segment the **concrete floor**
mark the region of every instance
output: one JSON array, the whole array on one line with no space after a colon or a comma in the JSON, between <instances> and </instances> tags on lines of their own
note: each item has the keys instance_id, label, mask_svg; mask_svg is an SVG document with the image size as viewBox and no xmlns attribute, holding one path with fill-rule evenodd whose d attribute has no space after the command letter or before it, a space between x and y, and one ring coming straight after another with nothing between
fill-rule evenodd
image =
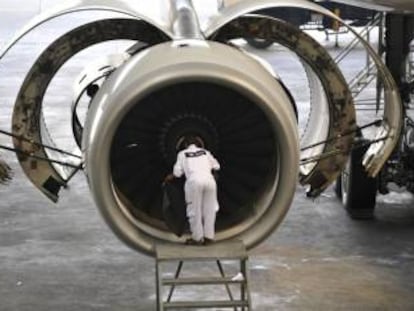
<instances>
[{"instance_id":1,"label":"concrete floor","mask_svg":"<svg viewBox=\"0 0 414 311\"><path fill-rule=\"evenodd\" d=\"M251 287L254 309L258 311L270 310L414 310L414 198L406 193L380 197L375 220L370 222L355 222L349 219L330 189L315 201L306 200L303 189L299 188L292 207L281 227L264 243L252 251L250 259ZM15 171L15 178L11 186L0 188L0 311L51 310L131 310L142 311L155 310L154 259L133 252L117 240L101 218L90 196L84 177L80 174L73 180L69 189L64 192L58 205L52 204L32 187L23 175L13 155L3 154ZM23 42L0 65L0 128L8 128L14 97L31 62L42 47L42 42L49 41L49 34L39 31ZM7 29L3 28L2 34L8 33L22 21L0 13L0 21L7 21ZM214 267L191 265L185 271L190 274L201 269L208 273L217 273ZM224 295L224 290L212 288L207 293L216 298ZM178 297L187 296L196 297L197 293L192 290L177 292ZM274 62L275 67L284 64L282 52ZM59 109L61 116L69 114L69 104ZM287 76L294 68L282 66ZM230 263L225 262L225 268L235 274ZM352 61L362 63L362 57L355 57ZM61 20L56 32L67 23ZM9 143L8 139L0 138L0 143ZM299 84L292 82L293 87L301 88Z\"/></svg>"}]
</instances>

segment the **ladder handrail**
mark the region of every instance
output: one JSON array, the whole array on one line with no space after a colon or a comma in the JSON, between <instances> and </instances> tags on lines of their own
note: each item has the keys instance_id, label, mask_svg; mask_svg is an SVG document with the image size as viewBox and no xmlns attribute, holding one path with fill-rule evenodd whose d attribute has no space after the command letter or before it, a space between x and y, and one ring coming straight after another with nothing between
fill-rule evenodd
<instances>
[{"instance_id":1,"label":"ladder handrail","mask_svg":"<svg viewBox=\"0 0 414 311\"><path fill-rule=\"evenodd\" d=\"M375 70L376 66L375 63L370 63L368 67L364 67L361 71L356 74L355 76L349 83L351 91L353 91L353 90L357 85L362 84L361 81L363 78L369 78L372 76L374 76L375 77L377 72ZM369 80L372 81L372 80L373 79Z\"/></svg>"},{"instance_id":2,"label":"ladder handrail","mask_svg":"<svg viewBox=\"0 0 414 311\"><path fill-rule=\"evenodd\" d=\"M370 66L371 67L363 69L360 73L361 75L359 79L354 78L355 82L350 87L352 93L355 99L377 76L377 72L371 70L374 69ZM363 83L362 84L362 79L365 79ZM371 65L375 68L375 64ZM366 74L365 78L362 74Z\"/></svg>"},{"instance_id":3,"label":"ladder handrail","mask_svg":"<svg viewBox=\"0 0 414 311\"><path fill-rule=\"evenodd\" d=\"M359 38L355 37L348 45L345 49L344 49L335 57L334 61L338 64L357 46L360 42ZM377 13L374 17L372 21L366 25L362 31L361 30L360 35L363 37L370 32L371 32L372 29L380 24L382 19L382 13Z\"/></svg>"}]
</instances>

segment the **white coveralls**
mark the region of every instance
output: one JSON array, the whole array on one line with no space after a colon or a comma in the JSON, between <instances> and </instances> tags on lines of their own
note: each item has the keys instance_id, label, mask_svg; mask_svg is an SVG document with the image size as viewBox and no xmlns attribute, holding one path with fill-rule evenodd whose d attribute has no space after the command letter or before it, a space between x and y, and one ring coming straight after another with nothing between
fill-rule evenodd
<instances>
[{"instance_id":1,"label":"white coveralls","mask_svg":"<svg viewBox=\"0 0 414 311\"><path fill-rule=\"evenodd\" d=\"M219 170L220 166L218 162L209 151L198 147L193 144L179 153L173 171L174 177L180 177L185 174L186 180L184 189L185 191L185 197L187 205L187 216L189 220L193 240L197 241L201 241L204 237L210 239L214 239L216 213L219 208L217 197L217 185L211 170Z\"/></svg>"}]
</instances>

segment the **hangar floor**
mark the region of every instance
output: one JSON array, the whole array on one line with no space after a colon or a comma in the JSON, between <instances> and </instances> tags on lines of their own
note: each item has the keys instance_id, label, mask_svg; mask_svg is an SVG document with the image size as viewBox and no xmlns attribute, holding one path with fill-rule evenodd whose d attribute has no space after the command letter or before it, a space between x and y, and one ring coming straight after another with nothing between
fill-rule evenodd
<instances>
[{"instance_id":1,"label":"hangar floor","mask_svg":"<svg viewBox=\"0 0 414 311\"><path fill-rule=\"evenodd\" d=\"M349 219L330 189L314 202L306 199L303 189L299 187L292 207L281 227L264 243L251 252L250 262L252 299L256 310L414 310L414 218L413 197L406 193L396 194L380 197L375 220L368 222L356 222ZM104 223L92 201L84 177L80 174L75 178L57 206L51 203L34 189L24 177L13 155L3 154L15 171L15 179L11 185L0 189L0 311L48 310L155 310L154 263L152 259L132 251L117 240ZM33 56L42 49L42 42L48 41L51 34L40 30L26 39L0 64L1 128L9 128L13 99ZM0 40L8 36L20 21L13 16L2 14ZM292 75L292 85L300 88L300 83L295 80L295 67L282 66L281 71ZM271 64L285 64L283 50ZM68 107L56 109L57 116L69 114ZM353 61L361 66L364 61L358 51ZM212 289L208 292L215 296L224 295L224 290ZM197 296L194 291L181 291L180 296ZM59 24L68 27L68 21L61 20L55 31L60 31ZM272 47L267 53L277 52L278 47ZM214 267L207 267L205 271L213 273ZM1 138L0 143L10 143L7 139ZM189 266L189 271L200 267Z\"/></svg>"}]
</instances>

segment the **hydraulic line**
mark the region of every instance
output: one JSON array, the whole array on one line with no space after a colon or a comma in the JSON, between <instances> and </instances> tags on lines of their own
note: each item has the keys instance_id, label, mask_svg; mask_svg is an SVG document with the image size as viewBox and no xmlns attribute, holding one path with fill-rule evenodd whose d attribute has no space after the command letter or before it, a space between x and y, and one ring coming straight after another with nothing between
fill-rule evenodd
<instances>
[{"instance_id":1,"label":"hydraulic line","mask_svg":"<svg viewBox=\"0 0 414 311\"><path fill-rule=\"evenodd\" d=\"M340 150L332 151L321 154L320 155L308 158L304 158L300 160L300 164L303 165L310 163L316 162L321 160L341 154L344 154L349 152L353 150L362 148L366 146L369 146L376 143L384 141L390 137L386 136L384 137L367 142L354 144L352 148L347 150Z\"/></svg>"},{"instance_id":2,"label":"hydraulic line","mask_svg":"<svg viewBox=\"0 0 414 311\"><path fill-rule=\"evenodd\" d=\"M1 149L23 155L34 159L51 163L53 163L72 168L76 169L80 169L82 167L82 163L78 165L76 165L72 163L56 160L46 158L42 157L36 156L25 151L15 148L8 147L3 145L0 145L0 149Z\"/></svg>"},{"instance_id":3,"label":"hydraulic line","mask_svg":"<svg viewBox=\"0 0 414 311\"><path fill-rule=\"evenodd\" d=\"M3 134L10 137L17 139L17 140L27 142L37 147L39 147L50 150L66 155L79 159L82 159L82 157L74 154L55 147L50 146L42 144L41 144L30 139L25 138L21 136L17 135L11 133L0 129L0 134Z\"/></svg>"},{"instance_id":4,"label":"hydraulic line","mask_svg":"<svg viewBox=\"0 0 414 311\"><path fill-rule=\"evenodd\" d=\"M382 122L382 120L377 120L360 127L358 127L354 130L353 130L346 132L339 137L336 137L319 142L305 147L301 148L301 151L303 151L314 148L321 145L334 141L341 139L344 137L349 136L353 134L357 133L364 129L374 126L380 126Z\"/></svg>"}]
</instances>

